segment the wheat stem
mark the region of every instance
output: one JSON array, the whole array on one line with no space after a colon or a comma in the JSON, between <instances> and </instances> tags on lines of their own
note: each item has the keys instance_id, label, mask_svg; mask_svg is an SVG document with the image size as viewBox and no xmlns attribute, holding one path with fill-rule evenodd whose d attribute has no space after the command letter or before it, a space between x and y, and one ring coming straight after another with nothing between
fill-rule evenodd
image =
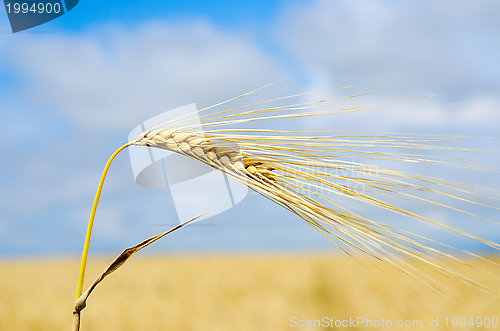
<instances>
[{"instance_id":1,"label":"wheat stem","mask_svg":"<svg viewBox=\"0 0 500 331\"><path fill-rule=\"evenodd\" d=\"M108 160L101 176L97 191L95 196L90 215L87 227L86 235L82 252L77 286L76 299L77 299L81 296L83 289L83 285L87 260L90 241L93 224L98 203L106 175L111 164L114 158L124 149L130 146L132 143L127 143L116 150L111 156Z\"/></svg>"}]
</instances>

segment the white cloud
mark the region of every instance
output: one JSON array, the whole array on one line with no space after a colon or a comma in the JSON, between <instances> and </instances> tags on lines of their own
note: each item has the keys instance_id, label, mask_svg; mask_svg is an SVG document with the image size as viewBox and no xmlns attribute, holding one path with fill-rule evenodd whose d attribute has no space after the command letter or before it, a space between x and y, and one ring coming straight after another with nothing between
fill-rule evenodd
<instances>
[{"instance_id":1,"label":"white cloud","mask_svg":"<svg viewBox=\"0 0 500 331\"><path fill-rule=\"evenodd\" d=\"M345 1L318 0L291 6L277 25L276 37L283 46L295 55L297 61L304 65L313 81L320 80L330 84L335 81L337 86L352 84L366 89L396 88L401 93L449 93L451 98L467 97L479 92L497 93L500 88L500 70L496 62L500 54L500 45L497 41L500 22L494 14L500 12L500 2L493 0L483 0L467 2L425 0L416 2L400 2L375 0Z\"/></svg>"},{"instance_id":2,"label":"white cloud","mask_svg":"<svg viewBox=\"0 0 500 331\"><path fill-rule=\"evenodd\" d=\"M56 110L79 124L89 128L113 128L128 129L145 119L171 108L194 102L202 107L236 95L274 80L285 78L285 72L260 49L257 44L240 35L219 31L205 21L191 21L186 23L148 23L136 29L128 29L116 26L99 27L82 35L40 35L14 43L12 47L10 60L30 84L29 90L23 92L30 95L33 104Z\"/></svg>"},{"instance_id":3,"label":"white cloud","mask_svg":"<svg viewBox=\"0 0 500 331\"><path fill-rule=\"evenodd\" d=\"M478 127L480 128L488 123L486 126L494 127L497 129L497 133L500 134L500 129L498 129L498 123L500 123L500 96L494 96L489 94L481 95L478 94L472 98L469 102L463 105L457 115L455 120L463 125Z\"/></svg>"}]
</instances>

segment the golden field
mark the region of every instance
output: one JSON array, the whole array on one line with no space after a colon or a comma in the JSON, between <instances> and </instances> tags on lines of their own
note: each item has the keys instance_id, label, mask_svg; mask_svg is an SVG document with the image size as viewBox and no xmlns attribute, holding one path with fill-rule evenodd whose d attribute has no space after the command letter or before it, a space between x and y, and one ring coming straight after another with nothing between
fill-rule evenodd
<instances>
[{"instance_id":1,"label":"golden field","mask_svg":"<svg viewBox=\"0 0 500 331\"><path fill-rule=\"evenodd\" d=\"M439 319L437 329L476 330L484 328L468 326L451 328L452 317L479 318L500 317L500 300L452 279L442 279L444 293L438 294L406 277L393 277L373 267L367 269L351 258L332 255L284 255L264 256L234 255L230 256L134 257L100 284L89 298L87 308L82 311L82 331L115 330L299 330L322 328L299 327L299 323L317 320L344 323L350 319L364 318L371 321L372 327L364 323L347 325L346 330L385 329L374 326L388 320L392 323L417 321L415 327L391 328L409 330L414 329L427 330L429 321ZM74 261L0 261L0 330L70 330L71 326L78 262ZM112 259L92 259L87 269L86 286L97 277ZM478 279L490 287L500 290L500 281L494 277L477 274ZM473 262L477 268L488 268L485 263ZM445 328L446 316L450 325ZM420 328L417 320L423 321ZM324 329L334 329L323 325Z\"/></svg>"}]
</instances>

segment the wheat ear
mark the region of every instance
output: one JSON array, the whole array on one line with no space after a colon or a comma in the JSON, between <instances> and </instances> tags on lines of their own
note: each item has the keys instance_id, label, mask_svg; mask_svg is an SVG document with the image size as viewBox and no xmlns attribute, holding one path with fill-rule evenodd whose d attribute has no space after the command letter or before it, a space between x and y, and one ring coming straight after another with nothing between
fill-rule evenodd
<instances>
[{"instance_id":1,"label":"wheat ear","mask_svg":"<svg viewBox=\"0 0 500 331\"><path fill-rule=\"evenodd\" d=\"M222 172L243 183L256 192L285 208L305 221L349 255L351 251L358 251L395 266L425 285L435 287L435 280L426 273L425 269L430 267L445 275L453 276L490 294L493 290L476 281L458 267L468 266L467 261L451 253L456 252L484 260L496 267L500 266L495 262L468 251L362 217L342 205L341 199L365 203L406 216L487 245L496 252L500 250L500 244L427 218L388 202L383 198L394 198L453 210L498 225L495 221L487 220L464 209L422 197L421 193L432 193L444 198L488 208L500 209L492 204L483 203L478 199L500 200L495 194L478 192L476 187L436 178L378 167L375 178L367 178L367 164L349 161L348 157L395 162L408 162L470 168L498 172L498 169L485 167L471 160L425 154L425 152L470 152L470 150L438 146L440 142L459 141L466 138L437 135L417 135L389 133L326 131L280 131L268 129L245 129L237 126L253 122L277 119L290 119L344 113L413 107L390 104L415 98L384 99L368 101L350 100L369 93L340 98L291 103L284 106L273 106L272 102L288 100L305 94L297 94L200 116L205 131L200 130L186 115L144 132L134 140L119 148L109 159L102 174L89 219L78 279L77 298L81 297L89 244L96 209L106 174L112 161L119 152L132 145L164 149L192 158ZM258 89L199 111L201 113L258 91ZM348 169L354 172L360 177L340 175L330 171ZM366 185L367 190L361 193L349 186L353 183ZM409 151L421 151L417 155ZM385 148L392 152L382 152Z\"/></svg>"},{"instance_id":2,"label":"wheat ear","mask_svg":"<svg viewBox=\"0 0 500 331\"><path fill-rule=\"evenodd\" d=\"M466 261L455 256L452 251L478 258L477 254L467 251L362 217L342 206L334 197L354 200L405 215L456 234L483 243L498 252L500 244L422 216L387 202L379 196L412 201L423 204L434 205L482 219L471 212L420 196L419 192L426 192L454 200L496 209L495 206L478 202L475 198L499 199L491 195L479 194L466 185L450 182L440 179L388 169L380 168L374 179L361 177L353 178L331 173L327 170L353 170L362 175L367 175L366 165L346 160L347 155L373 160L385 160L435 164L443 166L454 166L493 171L499 170L478 165L471 160L425 154L426 151L438 152L471 152L465 149L442 147L435 143L465 139L462 137L377 133L283 131L233 128L233 126L255 121L321 116L339 113L408 107L386 105L411 98L373 100L366 102L333 103L327 99L280 106L261 107L263 104L298 96L294 95L201 116L205 132L200 131L190 120L176 120L143 132L131 144L169 150L197 160L234 178L265 197L279 204L304 220L346 252L354 250L394 265L402 271L429 286L435 281L422 270L429 266L443 274L454 276L487 292L492 291L471 278L456 266L468 265ZM368 188L366 192L359 192L344 183L363 183ZM398 152L384 153L379 150L390 147ZM406 153L405 150L418 150L423 154ZM482 258L493 265L498 266L495 262ZM363 151L368 146L375 151ZM419 267L413 265L408 262L413 260ZM318 193L315 189L321 190L324 194Z\"/></svg>"}]
</instances>

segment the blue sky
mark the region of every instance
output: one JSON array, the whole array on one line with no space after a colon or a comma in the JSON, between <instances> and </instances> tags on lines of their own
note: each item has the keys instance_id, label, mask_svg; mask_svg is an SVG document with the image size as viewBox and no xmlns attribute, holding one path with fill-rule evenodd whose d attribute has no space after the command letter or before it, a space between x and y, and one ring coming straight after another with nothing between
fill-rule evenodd
<instances>
[{"instance_id":1,"label":"blue sky","mask_svg":"<svg viewBox=\"0 0 500 331\"><path fill-rule=\"evenodd\" d=\"M28 31L12 34L4 10L0 11L0 126L4 138L0 142L0 256L77 254L81 247L88 214L101 170L110 154L125 141L131 129L146 119L169 109L194 102L201 108L280 79L284 82L248 101L319 89L353 85L353 89L335 92L336 96L392 88L382 97L400 97L435 94L432 104L461 103L452 107L429 107L417 112L380 114L367 112L360 116L343 116L327 121L305 121L294 124L296 129L315 130L327 129L424 132L499 137L500 110L499 21L500 4L495 0L464 2L427 0L415 2L373 0L351 1L316 1L148 1L147 6L131 1L81 1L72 11L58 19ZM258 251L328 249L332 245L301 221L258 196L249 195L240 205L206 222L191 227L158 244L152 251ZM135 185L126 152L116 160L106 184L97 216L92 245L93 253L116 252L166 228L177 221L169 191L142 188ZM500 190L499 175L478 172L467 177L469 181ZM481 140L472 147L498 150L498 140ZM499 240L498 228L486 227L483 231ZM483 156L498 168L498 153ZM429 209L428 214L444 219L453 217ZM499 214L489 210L486 216L497 219Z\"/></svg>"},{"instance_id":2,"label":"blue sky","mask_svg":"<svg viewBox=\"0 0 500 331\"><path fill-rule=\"evenodd\" d=\"M113 20L129 24L141 24L145 21L153 19L170 20L177 20L199 18L209 19L221 28L232 28L241 26L241 23L255 25L269 25L281 7L288 3L293 3L293 1L234 1L178 1L148 1L147 5L141 6L133 1L111 1L104 6L98 1L82 1L73 20L63 20L54 23L59 27L75 31L87 29L89 21L93 23L106 23Z\"/></svg>"}]
</instances>

